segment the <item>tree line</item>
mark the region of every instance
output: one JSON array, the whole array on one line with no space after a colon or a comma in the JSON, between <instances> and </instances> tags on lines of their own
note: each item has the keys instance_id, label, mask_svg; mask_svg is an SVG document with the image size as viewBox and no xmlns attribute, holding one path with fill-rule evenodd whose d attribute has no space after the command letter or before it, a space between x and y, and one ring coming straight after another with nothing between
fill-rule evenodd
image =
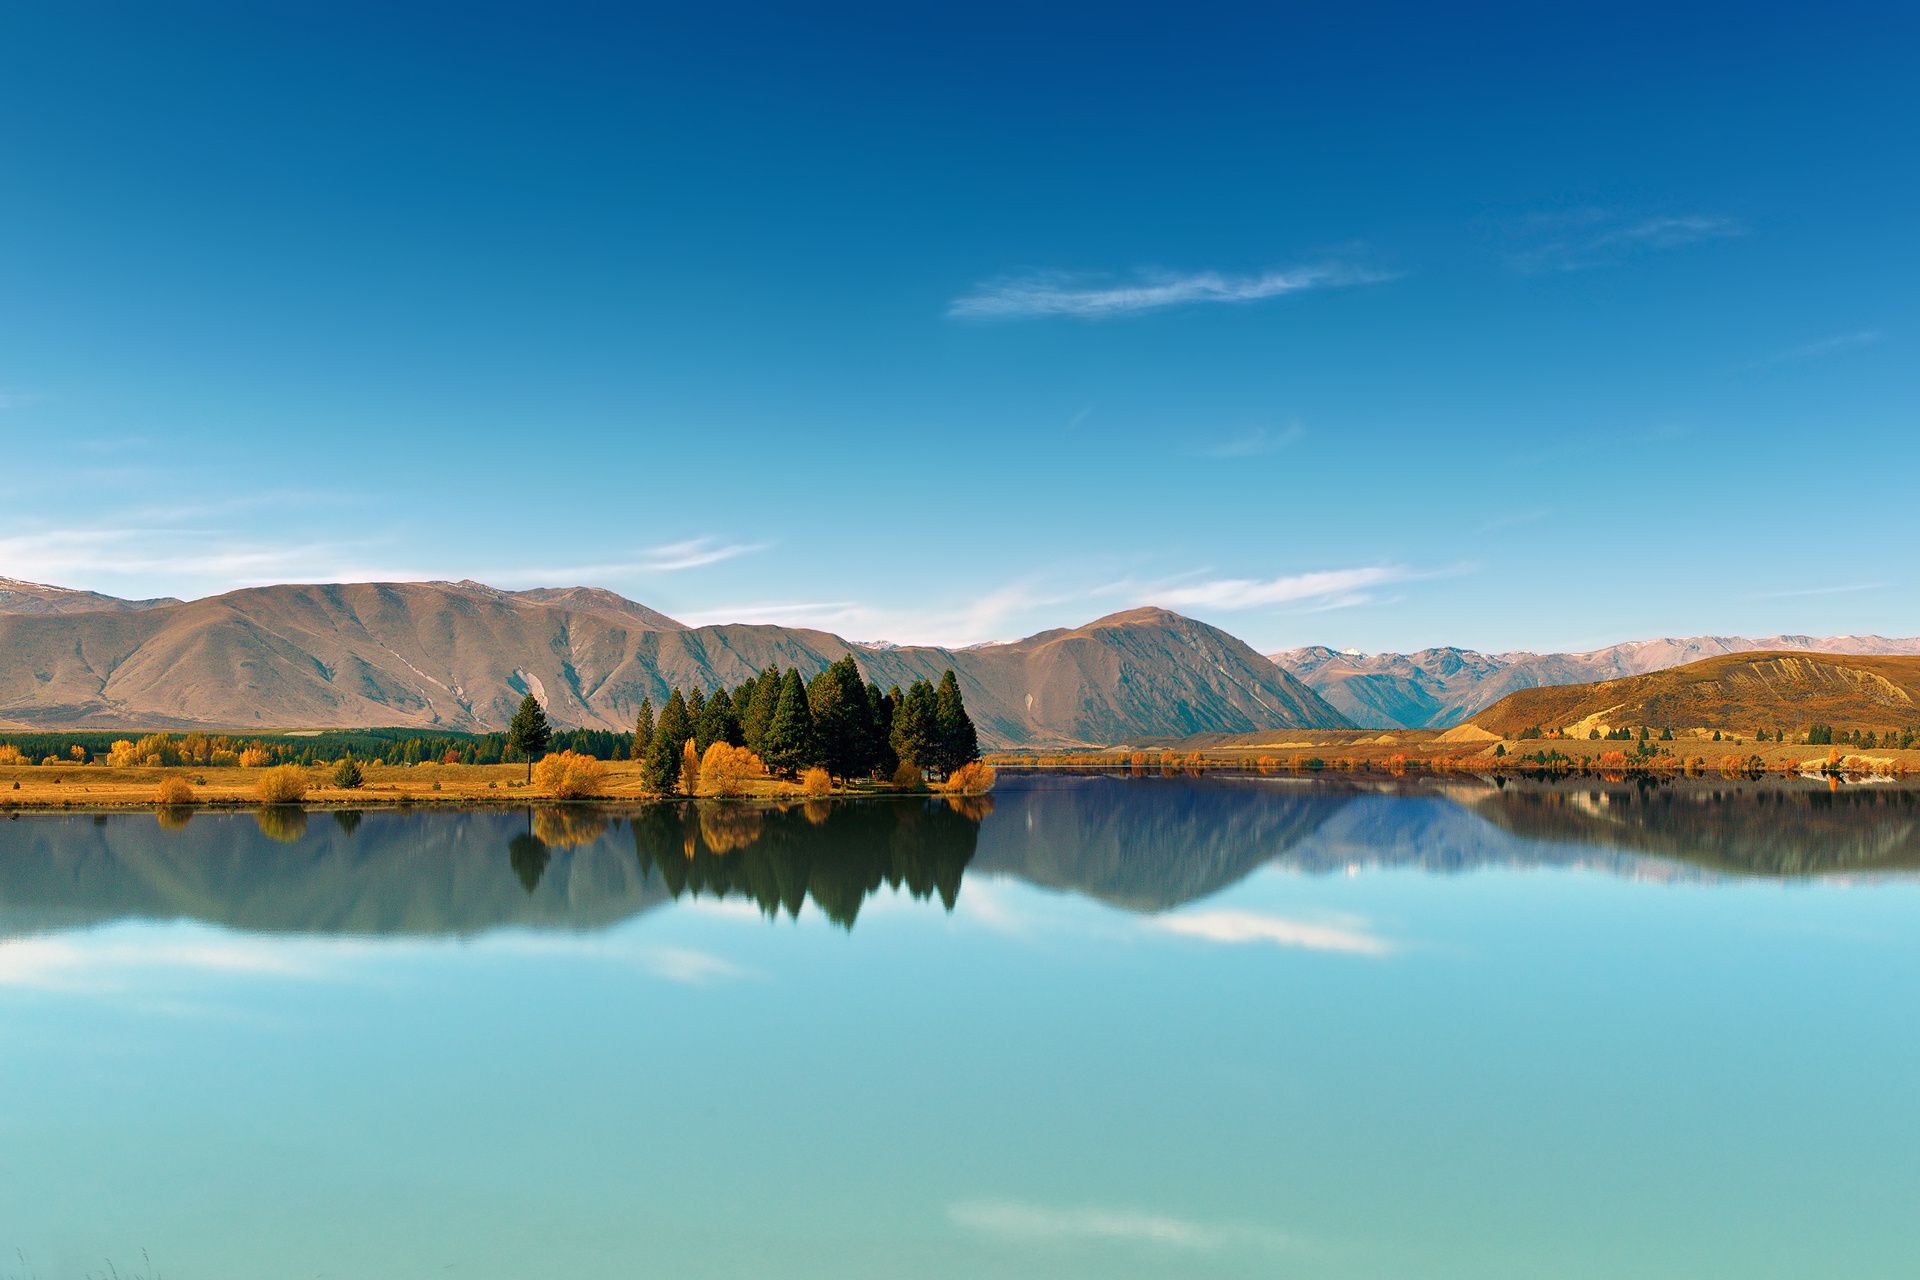
<instances>
[{"instance_id":1,"label":"tree line","mask_svg":"<svg viewBox=\"0 0 1920 1280\"><path fill-rule=\"evenodd\" d=\"M876 683L863 682L855 661L849 655L804 682L798 669L781 670L776 663L735 688L672 690L657 713L651 697L642 700L628 754L640 763L647 787L665 795L678 787L685 760L701 758L717 741L751 751L777 776L791 777L803 769L819 768L841 781L863 778L894 780L908 767L924 776L943 777L980 758L977 731L965 707L954 670L946 670L937 685L924 679L882 691Z\"/></svg>"}]
</instances>

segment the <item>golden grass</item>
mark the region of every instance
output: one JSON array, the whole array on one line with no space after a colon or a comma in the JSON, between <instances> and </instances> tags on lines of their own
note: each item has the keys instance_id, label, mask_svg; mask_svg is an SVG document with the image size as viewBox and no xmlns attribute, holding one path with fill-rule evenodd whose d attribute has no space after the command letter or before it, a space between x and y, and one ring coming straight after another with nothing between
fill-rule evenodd
<instances>
[{"instance_id":1,"label":"golden grass","mask_svg":"<svg viewBox=\"0 0 1920 1280\"><path fill-rule=\"evenodd\" d=\"M264 776L257 769L141 766L114 768L104 764L30 765L0 766L0 809L89 808L155 808L161 784L174 779L191 789L191 805L203 807L251 807L263 803L256 789ZM516 805L561 799L552 789L525 783L525 764L477 765L431 763L414 766L363 763L364 783L353 790L332 785L333 763L289 767L306 782L305 805L367 807L401 803L467 805L494 803ZM646 790L637 761L608 761L591 791L600 803L635 803L656 798ZM805 798L800 783L763 776L740 779L738 798L750 800L795 800ZM880 784L856 783L833 788L834 795L886 794L890 789Z\"/></svg>"}]
</instances>

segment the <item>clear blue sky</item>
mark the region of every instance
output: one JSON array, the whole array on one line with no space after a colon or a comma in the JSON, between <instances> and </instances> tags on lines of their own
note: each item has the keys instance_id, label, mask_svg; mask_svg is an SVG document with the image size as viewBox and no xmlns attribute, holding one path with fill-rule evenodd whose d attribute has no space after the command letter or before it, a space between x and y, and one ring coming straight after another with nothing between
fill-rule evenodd
<instances>
[{"instance_id":1,"label":"clear blue sky","mask_svg":"<svg viewBox=\"0 0 1920 1280\"><path fill-rule=\"evenodd\" d=\"M0 11L0 574L130 594L202 594L268 580L475 576L503 585L599 583L691 620L804 620L859 638L974 642L1158 601L1220 624L1258 645L1575 647L1658 633L1920 632L1920 278L1914 6L1284 4L1164 8L899 4L686 6L12 3Z\"/></svg>"}]
</instances>

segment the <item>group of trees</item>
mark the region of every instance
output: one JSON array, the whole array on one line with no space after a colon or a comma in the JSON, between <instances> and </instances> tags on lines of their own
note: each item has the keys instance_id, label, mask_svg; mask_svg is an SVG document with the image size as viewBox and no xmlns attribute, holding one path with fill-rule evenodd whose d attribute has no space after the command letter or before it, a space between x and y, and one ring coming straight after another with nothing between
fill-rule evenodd
<instances>
[{"instance_id":1,"label":"group of trees","mask_svg":"<svg viewBox=\"0 0 1920 1280\"><path fill-rule=\"evenodd\" d=\"M657 713L650 697L642 702L632 740L632 758L640 761L648 787L665 794L678 788L687 764L703 759L716 742L750 751L774 774L787 777L815 767L840 780L868 777L892 779L908 765L921 774L943 777L979 758L977 731L966 710L954 671L946 670L937 686L924 679L885 691L863 680L851 656L840 659L805 682L796 668L782 672L776 664L735 688L672 690Z\"/></svg>"}]
</instances>

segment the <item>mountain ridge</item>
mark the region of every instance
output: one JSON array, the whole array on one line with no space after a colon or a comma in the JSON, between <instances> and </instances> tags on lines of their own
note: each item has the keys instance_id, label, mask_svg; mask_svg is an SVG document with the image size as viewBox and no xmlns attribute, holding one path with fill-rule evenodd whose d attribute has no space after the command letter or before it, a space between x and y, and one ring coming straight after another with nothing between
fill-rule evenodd
<instances>
[{"instance_id":1,"label":"mountain ridge","mask_svg":"<svg viewBox=\"0 0 1920 1280\"><path fill-rule=\"evenodd\" d=\"M1074 747L1210 732L1346 726L1346 721L1311 690L1223 631L1166 610L1131 610L1007 643L958 650L929 646L861 646L825 631L758 623L691 627L601 588L567 587L510 592L471 582L278 584L137 608L0 614L0 722L47 728L305 728L391 726L473 730L501 729L524 694L538 696L557 725L629 729L643 697L661 706L670 687L737 685L772 662L810 674L849 654L882 687L955 671L984 743L995 746Z\"/></svg>"},{"instance_id":2,"label":"mountain ridge","mask_svg":"<svg viewBox=\"0 0 1920 1280\"><path fill-rule=\"evenodd\" d=\"M1359 725L1384 728L1448 728L1463 723L1508 695L1524 689L1582 684L1654 673L1715 656L1767 651L1896 656L1920 654L1920 638L1848 635L1820 637L1793 634L1759 638L1707 635L1627 641L1589 651L1544 653L1522 650L1494 653L1456 647L1436 647L1405 653L1360 654L1314 645L1268 654L1271 660L1313 688L1338 711Z\"/></svg>"}]
</instances>

